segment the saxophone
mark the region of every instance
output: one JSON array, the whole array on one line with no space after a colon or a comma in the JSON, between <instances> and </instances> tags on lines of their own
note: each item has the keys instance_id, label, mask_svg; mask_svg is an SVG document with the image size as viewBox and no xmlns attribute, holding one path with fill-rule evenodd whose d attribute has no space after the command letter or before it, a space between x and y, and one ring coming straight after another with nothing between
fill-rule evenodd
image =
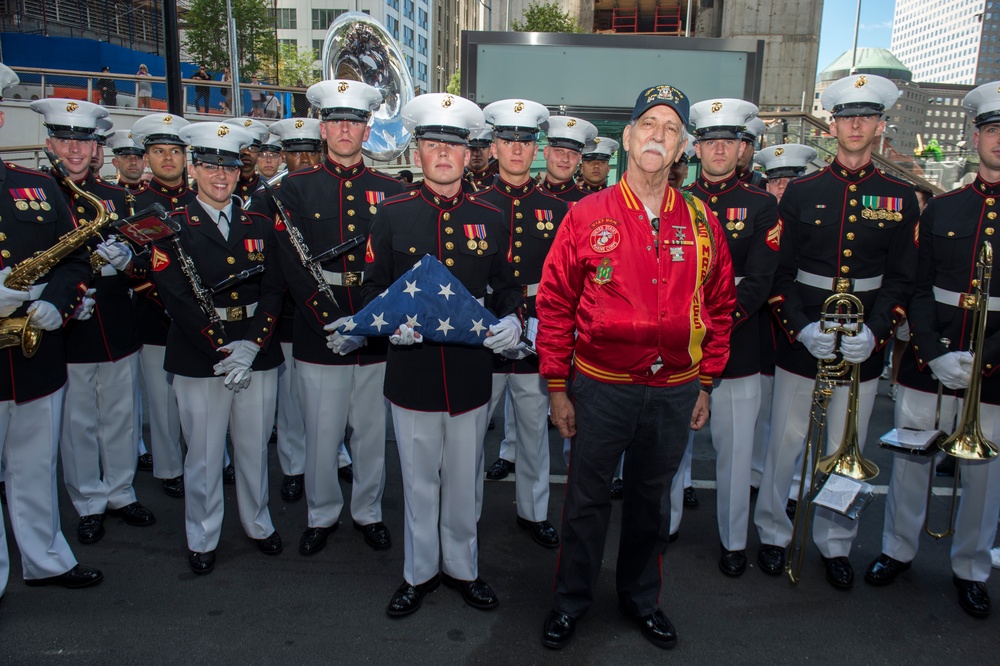
<instances>
[{"instance_id":1,"label":"saxophone","mask_svg":"<svg viewBox=\"0 0 1000 666\"><path fill-rule=\"evenodd\" d=\"M51 270L63 259L84 244L88 238L97 233L110 220L106 208L102 200L78 187L63 164L61 159L47 149L46 153L52 165L53 174L58 176L67 187L94 206L97 212L93 220L84 223L60 237L56 244L44 251L39 252L15 265L3 282L8 289L26 291ZM31 315L0 319L0 349L19 345L24 356L30 359L37 351L43 331L30 323Z\"/></svg>"}]
</instances>

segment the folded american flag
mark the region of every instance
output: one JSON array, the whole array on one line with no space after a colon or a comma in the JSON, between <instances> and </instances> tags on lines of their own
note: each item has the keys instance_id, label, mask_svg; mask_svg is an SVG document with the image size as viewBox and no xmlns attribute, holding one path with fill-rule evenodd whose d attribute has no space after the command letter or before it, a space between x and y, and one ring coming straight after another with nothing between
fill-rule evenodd
<instances>
[{"instance_id":1,"label":"folded american flag","mask_svg":"<svg viewBox=\"0 0 1000 666\"><path fill-rule=\"evenodd\" d=\"M387 337L392 335L400 324L408 324L426 339L433 342L478 346L482 345L490 326L498 323L499 319L477 301L452 273L436 257L426 255L384 292L340 326L339 331L346 335L373 337Z\"/></svg>"}]
</instances>

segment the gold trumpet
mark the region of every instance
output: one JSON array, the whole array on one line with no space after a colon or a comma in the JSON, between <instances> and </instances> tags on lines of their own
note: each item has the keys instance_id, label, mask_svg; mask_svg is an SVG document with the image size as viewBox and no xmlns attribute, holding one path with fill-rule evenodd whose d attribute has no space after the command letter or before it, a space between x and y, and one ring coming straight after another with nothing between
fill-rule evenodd
<instances>
[{"instance_id":1,"label":"gold trumpet","mask_svg":"<svg viewBox=\"0 0 1000 666\"><path fill-rule=\"evenodd\" d=\"M974 311L970 337L970 345L973 361L969 385L965 390L962 412L955 432L949 437L941 437L937 444L939 449L958 459L955 469L948 528L941 532L931 531L929 513L935 470L933 462L930 467L930 479L927 498L927 512L923 529L936 540L953 535L954 529L961 460L987 460L997 456L1000 450L996 444L986 439L982 432L980 420L983 353L989 309L989 298L993 258L991 242L984 241L978 254L976 276L972 283L973 293L963 295L958 306ZM943 386L939 384L936 421L939 426ZM949 341L942 339L942 343L948 346Z\"/></svg>"},{"instance_id":2,"label":"gold trumpet","mask_svg":"<svg viewBox=\"0 0 1000 666\"><path fill-rule=\"evenodd\" d=\"M878 466L861 456L858 433L858 420L860 385L860 364L849 362L842 358L830 360L819 359L813 395L813 404L803 458L799 494L785 571L792 583L797 584L800 579L811 521L813 501L829 474L837 474L861 481L873 478L879 474ZM827 298L821 309L820 322L822 330L844 336L852 336L857 334L864 322L864 307L859 298L847 292L849 282L838 282L837 292ZM843 433L840 446L833 455L820 457L826 442L826 423L828 407L836 386L849 386ZM807 495L805 486L811 461L813 471L812 482Z\"/></svg>"}]
</instances>

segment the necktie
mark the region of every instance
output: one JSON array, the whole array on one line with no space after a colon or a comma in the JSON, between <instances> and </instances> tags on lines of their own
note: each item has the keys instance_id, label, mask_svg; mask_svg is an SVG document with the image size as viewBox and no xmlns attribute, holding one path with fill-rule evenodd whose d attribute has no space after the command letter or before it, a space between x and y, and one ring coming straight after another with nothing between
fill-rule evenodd
<instances>
[{"instance_id":1,"label":"necktie","mask_svg":"<svg viewBox=\"0 0 1000 666\"><path fill-rule=\"evenodd\" d=\"M218 228L220 232L224 239L228 240L229 230L229 225L227 217L224 212L220 212L218 220Z\"/></svg>"}]
</instances>

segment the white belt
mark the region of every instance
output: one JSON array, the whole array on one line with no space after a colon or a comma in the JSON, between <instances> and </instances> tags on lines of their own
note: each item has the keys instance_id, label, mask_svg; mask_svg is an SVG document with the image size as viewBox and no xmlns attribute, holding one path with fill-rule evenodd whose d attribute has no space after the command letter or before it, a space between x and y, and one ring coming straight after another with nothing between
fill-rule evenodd
<instances>
[{"instance_id":1,"label":"white belt","mask_svg":"<svg viewBox=\"0 0 1000 666\"><path fill-rule=\"evenodd\" d=\"M100 275L106 277L112 277L117 275L118 271L114 267L109 264L106 264L101 267Z\"/></svg>"},{"instance_id":2,"label":"white belt","mask_svg":"<svg viewBox=\"0 0 1000 666\"><path fill-rule=\"evenodd\" d=\"M796 281L802 284L823 290L836 291L838 281L845 278L833 278L810 273L803 270L799 269L796 277ZM855 293L872 291L880 288L882 284L882 275L870 278L849 279L852 287L851 291Z\"/></svg>"},{"instance_id":3,"label":"white belt","mask_svg":"<svg viewBox=\"0 0 1000 666\"><path fill-rule=\"evenodd\" d=\"M960 293L947 290L934 286L933 291L935 301L944 304L956 307L963 307L962 303L969 294ZM1000 297L989 297L988 311L1000 311Z\"/></svg>"},{"instance_id":4,"label":"white belt","mask_svg":"<svg viewBox=\"0 0 1000 666\"><path fill-rule=\"evenodd\" d=\"M524 292L526 297L531 297L536 296L538 291L539 283L533 283L535 284L526 285L524 288Z\"/></svg>"},{"instance_id":5,"label":"white belt","mask_svg":"<svg viewBox=\"0 0 1000 666\"><path fill-rule=\"evenodd\" d=\"M334 286L360 286L363 281L363 272L334 272L323 270L323 276L327 283Z\"/></svg>"},{"instance_id":6,"label":"white belt","mask_svg":"<svg viewBox=\"0 0 1000 666\"><path fill-rule=\"evenodd\" d=\"M235 306L227 308L215 308L217 315L224 321L237 321L251 318L256 311L257 303L254 303L242 306Z\"/></svg>"},{"instance_id":7,"label":"white belt","mask_svg":"<svg viewBox=\"0 0 1000 666\"><path fill-rule=\"evenodd\" d=\"M745 276L735 276L735 285L739 285L742 280L743 280Z\"/></svg>"},{"instance_id":8,"label":"white belt","mask_svg":"<svg viewBox=\"0 0 1000 666\"><path fill-rule=\"evenodd\" d=\"M28 300L36 300L40 298L44 290L47 286L47 283L40 283L33 285L27 289L29 296Z\"/></svg>"}]
</instances>

